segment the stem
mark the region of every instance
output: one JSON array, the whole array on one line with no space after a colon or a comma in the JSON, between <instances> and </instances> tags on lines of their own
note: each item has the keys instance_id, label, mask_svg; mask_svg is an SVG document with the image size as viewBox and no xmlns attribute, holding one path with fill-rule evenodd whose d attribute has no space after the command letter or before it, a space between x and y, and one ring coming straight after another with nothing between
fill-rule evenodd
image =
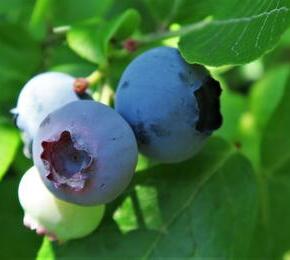
<instances>
[{"instance_id":1,"label":"stem","mask_svg":"<svg viewBox=\"0 0 290 260\"><path fill-rule=\"evenodd\" d=\"M53 28L53 33L56 34L66 34L71 28L71 26L67 25L63 25L65 26L61 26Z\"/></svg>"},{"instance_id":2,"label":"stem","mask_svg":"<svg viewBox=\"0 0 290 260\"><path fill-rule=\"evenodd\" d=\"M106 105L110 106L111 104L112 98L113 100L114 93L111 88L106 82L101 88L99 92L99 102L100 102Z\"/></svg>"},{"instance_id":3,"label":"stem","mask_svg":"<svg viewBox=\"0 0 290 260\"><path fill-rule=\"evenodd\" d=\"M178 0L174 0L174 1L173 5L169 14L163 22L162 24L162 28L167 28L171 21L175 18L177 11L178 13L178 9L179 9L182 2L183 1Z\"/></svg>"},{"instance_id":4,"label":"stem","mask_svg":"<svg viewBox=\"0 0 290 260\"><path fill-rule=\"evenodd\" d=\"M205 27L212 22L212 18L210 17L207 18L199 22L189 25L181 27L182 28L176 31L168 31L160 33L153 33L141 36L135 39L139 42L142 43L148 43L158 41L169 38L175 37L179 37L187 34L191 32L199 30Z\"/></svg>"},{"instance_id":5,"label":"stem","mask_svg":"<svg viewBox=\"0 0 290 260\"><path fill-rule=\"evenodd\" d=\"M43 21L47 13L48 8L51 3L52 0L36 0L31 17L29 22L29 26L32 31L36 30Z\"/></svg>"},{"instance_id":6,"label":"stem","mask_svg":"<svg viewBox=\"0 0 290 260\"><path fill-rule=\"evenodd\" d=\"M144 219L143 216L141 208L136 192L135 188L130 196L132 200L134 212L136 216L139 228L146 228L146 224Z\"/></svg>"},{"instance_id":7,"label":"stem","mask_svg":"<svg viewBox=\"0 0 290 260\"><path fill-rule=\"evenodd\" d=\"M97 84L101 79L102 79L103 75L99 70L97 70L93 72L87 77L86 78L86 79L91 87L92 84L93 85Z\"/></svg>"},{"instance_id":8,"label":"stem","mask_svg":"<svg viewBox=\"0 0 290 260\"><path fill-rule=\"evenodd\" d=\"M76 78L74 82L74 91L78 94L84 94L87 89L92 86L96 84L101 80L103 75L102 74L100 71L96 70L87 77L85 78Z\"/></svg>"}]
</instances>

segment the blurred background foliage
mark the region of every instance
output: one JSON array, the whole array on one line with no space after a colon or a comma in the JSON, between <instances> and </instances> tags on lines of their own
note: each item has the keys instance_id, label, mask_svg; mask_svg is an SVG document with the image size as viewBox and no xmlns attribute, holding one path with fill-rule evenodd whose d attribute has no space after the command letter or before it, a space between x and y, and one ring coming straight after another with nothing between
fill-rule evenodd
<instances>
[{"instance_id":1,"label":"blurred background foliage","mask_svg":"<svg viewBox=\"0 0 290 260\"><path fill-rule=\"evenodd\" d=\"M0 0L0 221L0 259L36 258L40 259L102 257L127 257L140 258L169 257L222 257L226 259L235 259L243 257L257 257L263 259L290 259L290 187L290 102L290 23L289 0L234 1L226 0L215 1L173 0L101 0ZM99 229L87 238L60 245L37 236L23 227L22 222L23 213L17 199L17 186L22 175L32 164L23 156L19 133L13 126L13 121L9 111L16 105L17 96L25 82L35 74L46 71L62 71L78 77L85 77L97 69L102 72L103 78L93 89L95 98L102 100L107 92L113 93L123 70L134 57L147 49L161 45L178 46L188 62L204 64L221 83L223 89L221 108L224 118L224 125L210 139L200 154L186 162L173 165L160 165L140 156L135 178L132 184L123 195L107 207L106 215Z\"/></svg>"}]
</instances>

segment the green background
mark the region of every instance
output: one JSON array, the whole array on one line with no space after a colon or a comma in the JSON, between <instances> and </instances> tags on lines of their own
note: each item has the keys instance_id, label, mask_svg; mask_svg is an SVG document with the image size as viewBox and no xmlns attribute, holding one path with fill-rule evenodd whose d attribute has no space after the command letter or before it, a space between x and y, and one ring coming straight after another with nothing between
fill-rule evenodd
<instances>
[{"instance_id":1,"label":"green background","mask_svg":"<svg viewBox=\"0 0 290 260\"><path fill-rule=\"evenodd\" d=\"M218 257L222 259L290 259L290 28L290 0L284 0L218 0L123 0L82 0L0 0L0 224L0 259L58 259L115 258L152 259L170 257L175 259L192 258L201 259ZM161 165L140 156L134 180L123 195L113 202L107 205L105 217L97 230L88 237L63 244L53 243L24 228L22 223L23 213L17 198L17 189L20 178L32 163L23 156L20 135L13 125L9 110L15 106L19 92L27 80L38 73L46 71L62 71L77 77L85 77L97 69L104 75L101 81L93 87L94 97L105 103L106 92L113 93L123 70L135 56L148 49L161 45L174 46L179 48L183 57L189 62L206 65L216 79L220 80L223 90L221 105L224 121L223 127L214 133L200 153L190 160L175 165ZM128 39L134 39L138 48L133 52L127 50Z\"/></svg>"}]
</instances>

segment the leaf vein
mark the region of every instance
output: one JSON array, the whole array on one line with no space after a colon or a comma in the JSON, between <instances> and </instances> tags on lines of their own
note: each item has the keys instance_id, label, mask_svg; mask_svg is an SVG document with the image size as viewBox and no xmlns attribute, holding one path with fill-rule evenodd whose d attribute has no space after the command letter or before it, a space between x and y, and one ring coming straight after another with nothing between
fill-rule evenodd
<instances>
[{"instance_id":1,"label":"leaf vein","mask_svg":"<svg viewBox=\"0 0 290 260\"><path fill-rule=\"evenodd\" d=\"M272 9L273 10L263 12L259 14L246 17L234 18L232 18L224 20L214 20L210 23L213 25L225 25L239 23L244 23L251 22L254 20L261 18L265 16L267 17L274 14L282 12L286 12L285 13L289 12L289 8L288 8L284 6L283 7Z\"/></svg>"},{"instance_id":2,"label":"leaf vein","mask_svg":"<svg viewBox=\"0 0 290 260\"><path fill-rule=\"evenodd\" d=\"M160 228L161 231L147 251L142 259L147 259L153 251L157 245L158 243L162 238L164 234L163 230L167 230L170 225L190 206L192 202L200 192L206 183L212 178L219 168L221 168L234 152L234 150L230 147L225 153L224 158L217 163L204 177L198 184L196 188L189 197L187 201L182 205L179 210L177 210L175 214L173 214L171 218Z\"/></svg>"}]
</instances>

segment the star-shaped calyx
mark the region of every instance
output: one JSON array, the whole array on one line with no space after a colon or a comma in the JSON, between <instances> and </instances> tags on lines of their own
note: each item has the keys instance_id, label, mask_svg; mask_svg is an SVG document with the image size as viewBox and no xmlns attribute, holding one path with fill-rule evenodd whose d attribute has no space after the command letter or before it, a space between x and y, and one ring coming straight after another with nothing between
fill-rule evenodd
<instances>
[{"instance_id":1,"label":"star-shaped calyx","mask_svg":"<svg viewBox=\"0 0 290 260\"><path fill-rule=\"evenodd\" d=\"M59 140L49 141L42 141L43 152L41 154L41 158L43 161L47 170L46 178L53 182L56 187L63 185L68 187L75 191L80 191L85 187L86 181L88 178L88 174L87 172L93 162L93 159L87 151L76 148L78 147L74 140L73 140L69 131L63 131L60 135Z\"/></svg>"}]
</instances>

